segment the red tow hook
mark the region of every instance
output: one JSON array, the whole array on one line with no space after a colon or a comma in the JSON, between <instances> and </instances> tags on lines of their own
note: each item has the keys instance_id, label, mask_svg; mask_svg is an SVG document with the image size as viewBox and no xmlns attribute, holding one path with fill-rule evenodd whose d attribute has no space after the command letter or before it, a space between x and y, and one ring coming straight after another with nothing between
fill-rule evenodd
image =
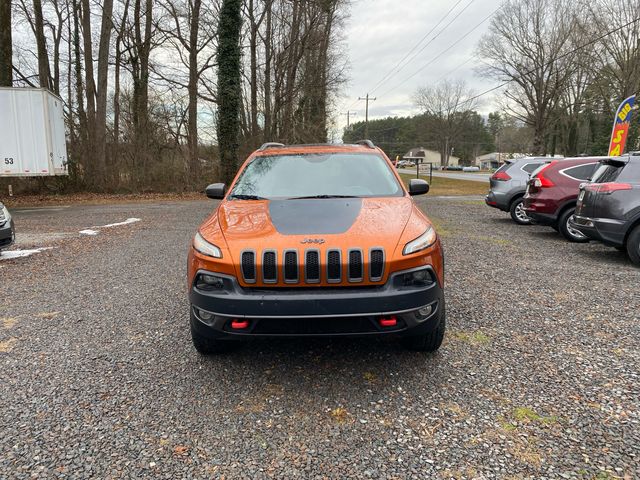
<instances>
[{"instance_id":1,"label":"red tow hook","mask_svg":"<svg viewBox=\"0 0 640 480\"><path fill-rule=\"evenodd\" d=\"M384 317L379 319L379 325L382 327L393 327L397 325L397 318L394 316L390 317Z\"/></svg>"},{"instance_id":2,"label":"red tow hook","mask_svg":"<svg viewBox=\"0 0 640 480\"><path fill-rule=\"evenodd\" d=\"M249 321L247 320L233 319L231 322L231 328L236 330L240 330L248 328L249 324Z\"/></svg>"}]
</instances>

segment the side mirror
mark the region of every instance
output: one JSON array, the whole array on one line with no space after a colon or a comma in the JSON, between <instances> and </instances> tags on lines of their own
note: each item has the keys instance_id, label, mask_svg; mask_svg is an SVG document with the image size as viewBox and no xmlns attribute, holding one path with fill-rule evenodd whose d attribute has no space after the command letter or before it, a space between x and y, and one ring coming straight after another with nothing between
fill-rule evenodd
<instances>
[{"instance_id":1,"label":"side mirror","mask_svg":"<svg viewBox=\"0 0 640 480\"><path fill-rule=\"evenodd\" d=\"M208 198L215 199L223 199L225 195L226 191L226 185L223 183L210 184L210 185L206 187L205 192Z\"/></svg>"},{"instance_id":2,"label":"side mirror","mask_svg":"<svg viewBox=\"0 0 640 480\"><path fill-rule=\"evenodd\" d=\"M409 182L409 194L412 196L416 195L420 195L428 193L430 187L427 181L420 179L411 179Z\"/></svg>"}]
</instances>

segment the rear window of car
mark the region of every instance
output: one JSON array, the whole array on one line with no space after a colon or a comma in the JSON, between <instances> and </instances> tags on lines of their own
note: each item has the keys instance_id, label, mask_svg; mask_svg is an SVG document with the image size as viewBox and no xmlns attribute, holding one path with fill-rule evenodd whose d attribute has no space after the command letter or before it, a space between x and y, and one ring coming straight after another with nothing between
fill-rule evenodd
<instances>
[{"instance_id":1,"label":"rear window of car","mask_svg":"<svg viewBox=\"0 0 640 480\"><path fill-rule=\"evenodd\" d=\"M531 178L535 177L539 172L541 170L545 167L552 162L548 161L550 162L545 162L537 165L536 169L533 170L530 175Z\"/></svg>"},{"instance_id":2,"label":"rear window of car","mask_svg":"<svg viewBox=\"0 0 640 480\"><path fill-rule=\"evenodd\" d=\"M512 164L513 163L506 163L502 165L493 173L496 173L504 171L508 169Z\"/></svg>"},{"instance_id":3,"label":"rear window of car","mask_svg":"<svg viewBox=\"0 0 640 480\"><path fill-rule=\"evenodd\" d=\"M616 180L620 174L624 167L624 165L620 164L609 164L601 163L596 170L592 177L592 181L596 183L603 183L612 182Z\"/></svg>"},{"instance_id":4,"label":"rear window of car","mask_svg":"<svg viewBox=\"0 0 640 480\"><path fill-rule=\"evenodd\" d=\"M590 179L594 173L599 164L597 163L591 163L568 168L562 171L563 174L577 180L583 180L585 181Z\"/></svg>"},{"instance_id":5,"label":"rear window of car","mask_svg":"<svg viewBox=\"0 0 640 480\"><path fill-rule=\"evenodd\" d=\"M534 162L532 163L528 163L522 166L521 169L531 175L532 173L540 167L541 163L539 162Z\"/></svg>"}]
</instances>

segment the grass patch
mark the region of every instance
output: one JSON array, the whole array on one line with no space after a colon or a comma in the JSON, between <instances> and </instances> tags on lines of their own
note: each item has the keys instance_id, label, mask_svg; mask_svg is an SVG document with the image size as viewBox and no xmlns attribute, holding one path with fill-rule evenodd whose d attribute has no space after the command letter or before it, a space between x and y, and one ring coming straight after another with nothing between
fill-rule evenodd
<instances>
[{"instance_id":1,"label":"grass patch","mask_svg":"<svg viewBox=\"0 0 640 480\"><path fill-rule=\"evenodd\" d=\"M482 195L486 194L489 188L489 182L483 182L445 178L441 177L433 177L430 185L430 189L428 195ZM400 173L400 176L408 187L409 180L416 177L415 175ZM420 178L427 180L429 179L428 175L421 175Z\"/></svg>"},{"instance_id":2,"label":"grass patch","mask_svg":"<svg viewBox=\"0 0 640 480\"><path fill-rule=\"evenodd\" d=\"M338 423L342 424L347 422L348 420L348 415L347 410L341 407L337 407L337 408L331 410L330 413L331 417Z\"/></svg>"},{"instance_id":3,"label":"grass patch","mask_svg":"<svg viewBox=\"0 0 640 480\"><path fill-rule=\"evenodd\" d=\"M472 332L459 330L451 333L452 338L468 344L477 345L487 344L491 339L488 335L483 332L479 330Z\"/></svg>"},{"instance_id":4,"label":"grass patch","mask_svg":"<svg viewBox=\"0 0 640 480\"><path fill-rule=\"evenodd\" d=\"M522 423L531 423L535 422L547 424L554 424L559 422L558 417L554 416L547 416L547 417L540 415L532 409L528 407L515 407L512 413L515 420Z\"/></svg>"}]
</instances>

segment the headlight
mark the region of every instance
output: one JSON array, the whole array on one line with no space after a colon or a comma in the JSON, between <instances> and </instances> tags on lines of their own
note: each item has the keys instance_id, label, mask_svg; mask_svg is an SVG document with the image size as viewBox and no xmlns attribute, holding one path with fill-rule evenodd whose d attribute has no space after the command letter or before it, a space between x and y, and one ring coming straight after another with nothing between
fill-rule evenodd
<instances>
[{"instance_id":1,"label":"headlight","mask_svg":"<svg viewBox=\"0 0 640 480\"><path fill-rule=\"evenodd\" d=\"M203 238L199 232L195 236L193 242L193 247L200 253L204 255L216 258L222 258L222 254L220 249L216 246L208 242Z\"/></svg>"},{"instance_id":2,"label":"headlight","mask_svg":"<svg viewBox=\"0 0 640 480\"><path fill-rule=\"evenodd\" d=\"M432 245L436 242L437 236L435 231L432 227L430 227L426 230L427 231L415 239L411 241L406 244L403 251L403 255L407 255L424 250Z\"/></svg>"},{"instance_id":3,"label":"headlight","mask_svg":"<svg viewBox=\"0 0 640 480\"><path fill-rule=\"evenodd\" d=\"M11 219L11 215L7 209L4 205L0 205L0 225L4 225L3 224Z\"/></svg>"}]
</instances>

